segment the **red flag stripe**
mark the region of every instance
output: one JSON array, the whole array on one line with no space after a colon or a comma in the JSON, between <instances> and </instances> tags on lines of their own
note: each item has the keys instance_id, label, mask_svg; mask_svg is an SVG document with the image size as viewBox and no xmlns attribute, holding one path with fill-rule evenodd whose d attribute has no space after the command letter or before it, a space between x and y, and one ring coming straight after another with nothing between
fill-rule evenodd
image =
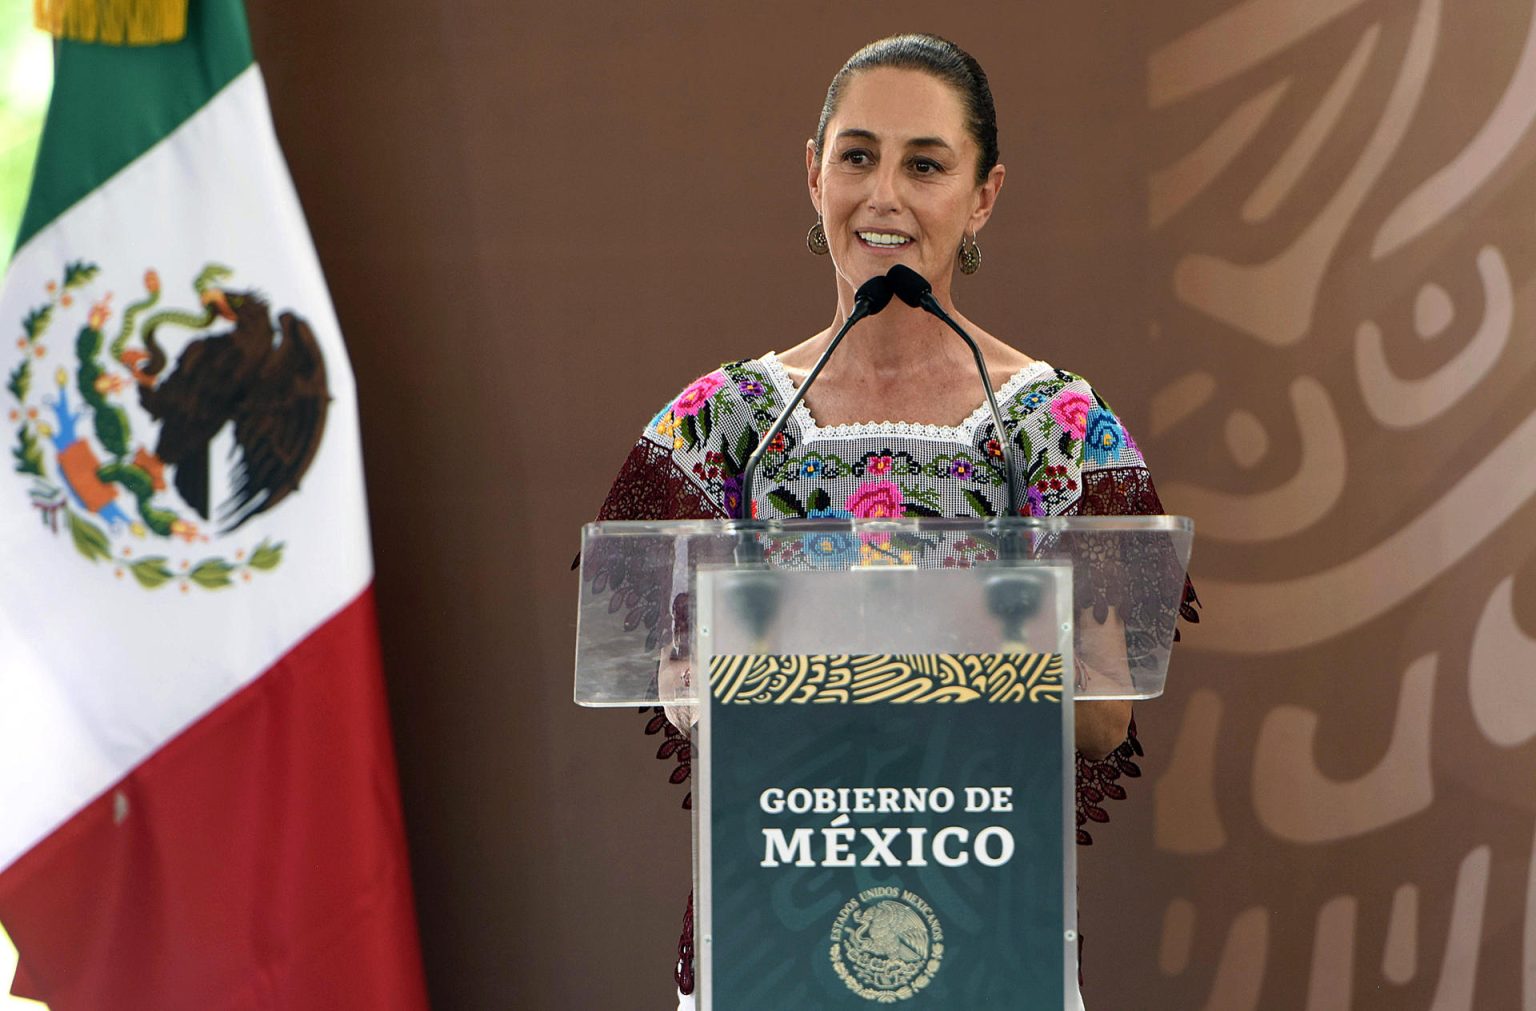
<instances>
[{"instance_id":1,"label":"red flag stripe","mask_svg":"<svg viewBox=\"0 0 1536 1011\"><path fill-rule=\"evenodd\" d=\"M0 874L0 917L20 952L14 993L47 1001L54 1011L228 1009L415 1011L427 1007L381 673L373 595L369 588L263 674L175 738Z\"/></svg>"}]
</instances>

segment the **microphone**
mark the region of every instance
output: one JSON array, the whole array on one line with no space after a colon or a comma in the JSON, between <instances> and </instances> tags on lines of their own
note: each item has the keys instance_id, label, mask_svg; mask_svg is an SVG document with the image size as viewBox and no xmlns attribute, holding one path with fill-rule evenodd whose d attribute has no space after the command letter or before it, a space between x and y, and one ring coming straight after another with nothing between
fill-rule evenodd
<instances>
[{"instance_id":1,"label":"microphone","mask_svg":"<svg viewBox=\"0 0 1536 1011\"><path fill-rule=\"evenodd\" d=\"M877 275L864 282L855 292L853 308L844 324L833 337L826 349L816 361L798 390L761 439L749 458L742 472L740 514L737 518L744 521L751 520L752 486L754 477L769 446L782 431L796 407L801 403L823 368L845 335L856 323L883 310L890 302L894 293L893 285L886 275Z\"/></svg>"},{"instance_id":2,"label":"microphone","mask_svg":"<svg viewBox=\"0 0 1536 1011\"><path fill-rule=\"evenodd\" d=\"M897 264L890 269L886 276L890 280L894 294L910 307L922 309L939 318L961 337L973 354L993 421L1005 471L1007 508L1010 516L1018 516L1015 487L1018 475L1009 448L1009 440L987 370L984 358L973 338L947 313L932 294L931 285L921 274L903 264Z\"/></svg>"}]
</instances>

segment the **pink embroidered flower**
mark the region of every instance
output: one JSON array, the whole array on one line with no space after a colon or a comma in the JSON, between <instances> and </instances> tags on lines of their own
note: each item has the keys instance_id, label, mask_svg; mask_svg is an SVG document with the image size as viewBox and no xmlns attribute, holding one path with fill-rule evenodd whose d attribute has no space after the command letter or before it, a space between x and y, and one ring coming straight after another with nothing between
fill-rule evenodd
<instances>
[{"instance_id":1,"label":"pink embroidered flower","mask_svg":"<svg viewBox=\"0 0 1536 1011\"><path fill-rule=\"evenodd\" d=\"M712 395L727 383L722 371L717 371L702 376L681 393L673 405L672 410L678 416L695 416Z\"/></svg>"},{"instance_id":2,"label":"pink embroidered flower","mask_svg":"<svg viewBox=\"0 0 1536 1011\"><path fill-rule=\"evenodd\" d=\"M890 518L905 515L904 497L899 486L892 481L876 481L863 483L845 499L845 507L854 517L867 518Z\"/></svg>"},{"instance_id":3,"label":"pink embroidered flower","mask_svg":"<svg viewBox=\"0 0 1536 1011\"><path fill-rule=\"evenodd\" d=\"M1059 425L1076 439L1082 439L1086 430L1086 420L1089 412L1095 405L1092 398L1081 392L1068 389L1061 392L1050 402L1050 413Z\"/></svg>"},{"instance_id":4,"label":"pink embroidered flower","mask_svg":"<svg viewBox=\"0 0 1536 1011\"><path fill-rule=\"evenodd\" d=\"M892 455L877 455L871 454L866 460L867 473L874 475L889 474L892 470L894 461Z\"/></svg>"}]
</instances>

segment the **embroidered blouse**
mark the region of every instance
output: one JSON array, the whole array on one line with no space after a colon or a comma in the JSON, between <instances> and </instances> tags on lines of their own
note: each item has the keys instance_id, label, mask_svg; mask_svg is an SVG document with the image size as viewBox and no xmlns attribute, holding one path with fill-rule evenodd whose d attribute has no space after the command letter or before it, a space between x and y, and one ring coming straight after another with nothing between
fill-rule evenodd
<instances>
[{"instance_id":1,"label":"embroidered blouse","mask_svg":"<svg viewBox=\"0 0 1536 1011\"><path fill-rule=\"evenodd\" d=\"M1015 500L1027 515L1150 515L1164 512L1137 445L1105 402L1083 378L1037 360L1013 375L996 394L1005 430L1000 437L988 406L984 403L957 427L890 422L821 426L802 402L770 447L754 480L752 514L761 517L989 517L1008 511L1003 441L1009 445L1018 474ZM741 515L741 471L761 438L797 390L777 356L729 363L695 380L651 420L620 470L598 519L652 519L728 518ZM1142 774L1134 759L1143 754L1132 721L1126 741L1101 761L1076 758L1076 830L1078 844L1092 844L1087 824L1109 821L1102 802L1127 796L1120 780ZM670 780L685 783L691 772L690 745L658 708L647 710L646 733L663 737L656 757L674 761ZM675 979L682 994L693 992L692 899L689 895ZM961 542L948 550L975 551L969 559L927 559L919 564L952 564L986 560L985 545ZM1198 622L1193 588L1187 584L1181 616ZM636 609L664 607L665 601L636 602Z\"/></svg>"}]
</instances>

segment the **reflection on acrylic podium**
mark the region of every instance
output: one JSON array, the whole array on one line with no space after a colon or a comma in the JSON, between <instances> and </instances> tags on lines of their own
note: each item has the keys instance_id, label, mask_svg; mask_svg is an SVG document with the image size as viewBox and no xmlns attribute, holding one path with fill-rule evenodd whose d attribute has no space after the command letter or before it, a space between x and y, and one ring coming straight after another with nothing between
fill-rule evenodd
<instances>
[{"instance_id":1,"label":"reflection on acrylic podium","mask_svg":"<svg viewBox=\"0 0 1536 1011\"><path fill-rule=\"evenodd\" d=\"M896 1001L918 1008L1038 1008L1076 1006L1073 705L1091 699L1157 697L1163 690L1192 537L1185 517L994 519L605 522L584 528L576 665L576 702L590 706L664 705L675 724L690 726L694 745L695 953L699 1009L861 1008Z\"/></svg>"}]
</instances>

